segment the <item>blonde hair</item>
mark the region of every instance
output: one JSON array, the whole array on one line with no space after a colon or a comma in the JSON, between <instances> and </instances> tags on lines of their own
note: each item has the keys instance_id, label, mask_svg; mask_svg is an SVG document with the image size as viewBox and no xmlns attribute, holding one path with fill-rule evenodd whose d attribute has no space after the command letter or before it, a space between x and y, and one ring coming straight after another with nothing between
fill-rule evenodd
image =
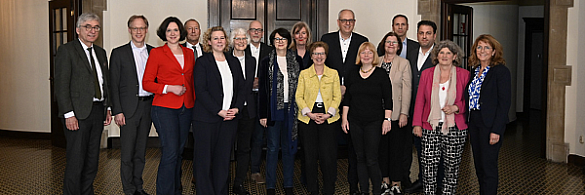
<instances>
[{"instance_id":1,"label":"blonde hair","mask_svg":"<svg viewBox=\"0 0 585 195\"><path fill-rule=\"evenodd\" d=\"M203 37L203 41L202 48L204 52L212 52L212 49L210 45L209 44L211 40L211 34L216 31L220 31L223 32L226 42L224 47L223 52L227 52L229 51L229 47L227 46L231 43L228 36L227 35L226 31L220 26L210 27L204 34Z\"/></svg>"},{"instance_id":2,"label":"blonde hair","mask_svg":"<svg viewBox=\"0 0 585 195\"><path fill-rule=\"evenodd\" d=\"M356 60L355 64L360 66L362 65L361 60L360 53L367 49L368 50L372 51L374 56L372 57L374 58L372 64L374 66L378 65L380 61L377 51L374 45L370 42L365 42L360 45L356 58Z\"/></svg>"},{"instance_id":3,"label":"blonde hair","mask_svg":"<svg viewBox=\"0 0 585 195\"><path fill-rule=\"evenodd\" d=\"M290 31L293 37L294 37L294 34L298 32L304 28L306 29L307 35L306 47L308 48L309 44L310 46L312 42L312 38L311 31L307 23L301 21L296 23L295 23ZM289 48L289 49L296 50L296 40L292 40L290 45Z\"/></svg>"}]
</instances>

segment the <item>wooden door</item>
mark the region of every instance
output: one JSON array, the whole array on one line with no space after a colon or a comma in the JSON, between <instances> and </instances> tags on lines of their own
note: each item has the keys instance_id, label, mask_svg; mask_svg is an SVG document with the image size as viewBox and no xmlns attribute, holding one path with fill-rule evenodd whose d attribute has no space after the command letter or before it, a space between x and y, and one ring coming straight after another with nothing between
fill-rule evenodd
<instances>
[{"instance_id":1,"label":"wooden door","mask_svg":"<svg viewBox=\"0 0 585 195\"><path fill-rule=\"evenodd\" d=\"M443 14L441 27L443 25L442 40L451 40L460 46L465 54L463 59L462 66L463 68L468 69L468 57L470 54L470 48L473 43L472 30L473 12L473 8L466 6L458 5L447 3L443 3Z\"/></svg>"},{"instance_id":2,"label":"wooden door","mask_svg":"<svg viewBox=\"0 0 585 195\"><path fill-rule=\"evenodd\" d=\"M258 20L262 22L264 26L264 36L263 41L268 43L268 37L273 30L281 27L290 30L294 23L301 21L307 22L313 34L313 41L316 41L323 34L327 32L328 4L328 0L209 0L209 27L220 25L224 27L228 33L233 29L238 28L248 29L249 23L254 20Z\"/></svg>"},{"instance_id":3,"label":"wooden door","mask_svg":"<svg viewBox=\"0 0 585 195\"><path fill-rule=\"evenodd\" d=\"M54 0L49 2L49 17L50 61L50 75L49 79L50 81L51 115L51 136L52 144L59 147L65 147L66 145L63 128L62 119L58 117L58 108L54 93L54 77L55 57L58 47L70 41L74 40L77 36L75 32L75 22L78 16L75 7L79 5L76 0Z\"/></svg>"}]
</instances>

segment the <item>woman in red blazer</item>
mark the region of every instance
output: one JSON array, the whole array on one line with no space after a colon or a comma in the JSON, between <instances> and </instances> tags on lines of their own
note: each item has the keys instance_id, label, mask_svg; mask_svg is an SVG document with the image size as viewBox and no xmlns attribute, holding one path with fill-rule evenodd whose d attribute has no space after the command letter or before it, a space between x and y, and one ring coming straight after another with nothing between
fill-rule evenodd
<instances>
[{"instance_id":1,"label":"woman in red blazer","mask_svg":"<svg viewBox=\"0 0 585 195\"><path fill-rule=\"evenodd\" d=\"M152 49L146 65L143 81L144 90L154 93L155 95L152 105L151 116L160 140L162 157L161 155L156 184L157 194L182 194L181 189L181 162L183 149L187 139L192 117L192 109L194 105L193 75L193 70L195 61L193 51L182 46L178 43L186 37L186 32L180 20L175 17L168 17L162 23L158 29L156 34L164 41L168 42L163 46Z\"/></svg>"},{"instance_id":2,"label":"woman in red blazer","mask_svg":"<svg viewBox=\"0 0 585 195\"><path fill-rule=\"evenodd\" d=\"M415 136L422 137L422 143L423 185L425 194L436 194L437 184L436 178L439 162L442 156L444 160L444 174L442 190L442 194L454 194L457 187L457 175L465 142L467 135L467 127L465 115L466 107L466 103L464 99L465 88L469 79L469 71L459 67L462 61L463 53L460 47L451 41L445 40L436 45L432 52L433 64L437 65L422 72L416 99L413 118L413 132Z\"/></svg>"}]
</instances>

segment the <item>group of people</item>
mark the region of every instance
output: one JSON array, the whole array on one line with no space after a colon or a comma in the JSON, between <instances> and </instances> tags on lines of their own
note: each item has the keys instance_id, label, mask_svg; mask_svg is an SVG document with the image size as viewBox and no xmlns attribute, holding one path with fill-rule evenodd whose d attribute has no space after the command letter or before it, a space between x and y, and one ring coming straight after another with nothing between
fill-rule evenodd
<instances>
[{"instance_id":1,"label":"group of people","mask_svg":"<svg viewBox=\"0 0 585 195\"><path fill-rule=\"evenodd\" d=\"M252 21L247 29L232 29L229 35L220 25L206 30L200 43L201 28L196 19L190 19L183 23L176 17L167 17L155 32L165 44L155 48L145 43L149 21L142 15L133 15L128 21L129 43L112 50L109 67L104 49L93 44L99 35L100 19L96 14L84 13L78 18L76 31L79 38L60 47L56 55L55 80L59 116L63 118L67 142L67 161L63 194L93 194L92 184L97 172L100 136L104 126L113 120L120 127L121 153L121 180L125 194L145 194L142 177L145 161L146 140L153 122L159 137L161 154L156 183L156 194L181 194L182 154L191 128L194 137L193 183L200 194L228 194L231 150L235 145L237 162L232 189L233 194L250 194L243 185L249 168L253 182L266 184L266 194L277 194L276 177L280 150L282 154L283 191L278 193L293 194L294 164L298 146L302 146L302 167L305 186L310 194L335 194L337 175L337 153L339 141L345 142L348 149L348 181L350 194L398 194L423 191L427 194L455 194L461 156L468 134L473 150L475 166L482 194L496 194L498 183L497 161L510 105L510 72L506 67L501 44L491 35L481 35L476 39L469 57L471 72L460 67L465 53L453 42L446 40L435 43L437 26L434 22L425 20L417 23L417 42L407 38L408 18L404 15L396 15L392 20L392 31L387 33L376 46L364 36L353 32L356 21L353 10L345 9L339 12L337 22L340 31L325 34L315 43L308 24L299 21L290 30L277 28L269 34L270 45L261 42L264 32L261 21ZM411 183L410 172L413 142L417 150L419 163L419 179ZM266 143L265 177L260 171L262 147ZM323 187L319 187L319 167L322 174Z\"/></svg>"}]
</instances>

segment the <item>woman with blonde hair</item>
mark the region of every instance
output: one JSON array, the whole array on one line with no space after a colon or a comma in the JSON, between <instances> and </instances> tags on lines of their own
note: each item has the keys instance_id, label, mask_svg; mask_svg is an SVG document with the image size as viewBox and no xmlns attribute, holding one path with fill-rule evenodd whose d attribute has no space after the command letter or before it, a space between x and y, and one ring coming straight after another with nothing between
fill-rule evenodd
<instances>
[{"instance_id":1,"label":"woman with blonde hair","mask_svg":"<svg viewBox=\"0 0 585 195\"><path fill-rule=\"evenodd\" d=\"M311 62L311 57L310 50L308 53L309 46L312 42L311 31L307 23L301 21L294 24L291 30L293 40L288 48L295 52L298 56L302 58L303 63L301 69L305 69L309 67Z\"/></svg>"}]
</instances>

